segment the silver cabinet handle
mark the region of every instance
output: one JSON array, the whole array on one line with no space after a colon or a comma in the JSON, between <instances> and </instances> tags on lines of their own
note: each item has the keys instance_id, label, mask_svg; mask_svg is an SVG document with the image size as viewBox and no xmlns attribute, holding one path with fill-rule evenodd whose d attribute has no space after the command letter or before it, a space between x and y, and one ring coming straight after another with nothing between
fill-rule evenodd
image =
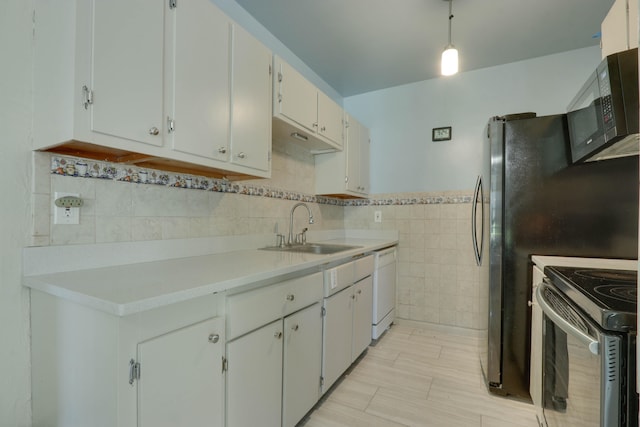
<instances>
[{"instance_id":1,"label":"silver cabinet handle","mask_svg":"<svg viewBox=\"0 0 640 427\"><path fill-rule=\"evenodd\" d=\"M224 154L227 152L227 148L225 147L220 147L218 150L219 153Z\"/></svg>"},{"instance_id":2,"label":"silver cabinet handle","mask_svg":"<svg viewBox=\"0 0 640 427\"><path fill-rule=\"evenodd\" d=\"M278 332L275 332L274 336L276 339L280 339L282 336L282 332L280 331L276 331Z\"/></svg>"},{"instance_id":3,"label":"silver cabinet handle","mask_svg":"<svg viewBox=\"0 0 640 427\"><path fill-rule=\"evenodd\" d=\"M149 134L155 136L159 134L159 129L157 127L153 127L149 129Z\"/></svg>"},{"instance_id":4,"label":"silver cabinet handle","mask_svg":"<svg viewBox=\"0 0 640 427\"><path fill-rule=\"evenodd\" d=\"M289 301L294 301L295 297L293 294L289 294L286 296L286 300Z\"/></svg>"},{"instance_id":5,"label":"silver cabinet handle","mask_svg":"<svg viewBox=\"0 0 640 427\"><path fill-rule=\"evenodd\" d=\"M219 338L220 338L219 334L210 334L208 338L208 340L209 342L214 344L219 342Z\"/></svg>"},{"instance_id":6,"label":"silver cabinet handle","mask_svg":"<svg viewBox=\"0 0 640 427\"><path fill-rule=\"evenodd\" d=\"M298 331L299 327L299 325L297 324L295 325L291 328L293 331Z\"/></svg>"},{"instance_id":7,"label":"silver cabinet handle","mask_svg":"<svg viewBox=\"0 0 640 427\"><path fill-rule=\"evenodd\" d=\"M237 156L238 158L243 159L247 157L245 153L244 152L240 152Z\"/></svg>"}]
</instances>

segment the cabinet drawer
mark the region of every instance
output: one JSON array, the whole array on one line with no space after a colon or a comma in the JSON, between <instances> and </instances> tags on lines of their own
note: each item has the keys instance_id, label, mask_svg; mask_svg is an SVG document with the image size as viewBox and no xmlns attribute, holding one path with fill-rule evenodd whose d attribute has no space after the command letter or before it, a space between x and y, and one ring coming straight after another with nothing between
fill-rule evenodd
<instances>
[{"instance_id":1,"label":"cabinet drawer","mask_svg":"<svg viewBox=\"0 0 640 427\"><path fill-rule=\"evenodd\" d=\"M354 272L353 283L357 282L366 277L373 274L374 268L374 255L370 255L363 258L361 258L353 262L354 266Z\"/></svg>"},{"instance_id":2,"label":"cabinet drawer","mask_svg":"<svg viewBox=\"0 0 640 427\"><path fill-rule=\"evenodd\" d=\"M329 296L353 284L354 270L354 262L349 262L324 271L324 297Z\"/></svg>"},{"instance_id":3,"label":"cabinet drawer","mask_svg":"<svg viewBox=\"0 0 640 427\"><path fill-rule=\"evenodd\" d=\"M227 319L228 331L227 336L229 340L246 333L279 318L283 317L322 299L322 276L320 272L310 275L285 281L277 284L231 296L227 298Z\"/></svg>"}]
</instances>

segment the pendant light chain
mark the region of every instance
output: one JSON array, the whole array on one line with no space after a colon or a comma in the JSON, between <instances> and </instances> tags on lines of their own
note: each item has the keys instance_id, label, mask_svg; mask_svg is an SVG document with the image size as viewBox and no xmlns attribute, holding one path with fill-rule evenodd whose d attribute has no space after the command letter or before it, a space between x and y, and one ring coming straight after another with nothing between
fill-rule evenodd
<instances>
[{"instance_id":1,"label":"pendant light chain","mask_svg":"<svg viewBox=\"0 0 640 427\"><path fill-rule=\"evenodd\" d=\"M448 45L451 46L452 42L451 43L452 37L452 20L454 16L452 13L452 0L449 0L449 22L448 41Z\"/></svg>"}]
</instances>

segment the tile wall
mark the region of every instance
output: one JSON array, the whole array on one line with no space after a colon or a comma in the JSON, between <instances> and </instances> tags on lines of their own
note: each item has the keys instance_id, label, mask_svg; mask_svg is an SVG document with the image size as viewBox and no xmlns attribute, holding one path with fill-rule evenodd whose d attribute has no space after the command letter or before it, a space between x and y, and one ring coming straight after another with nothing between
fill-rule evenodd
<instances>
[{"instance_id":1,"label":"tile wall","mask_svg":"<svg viewBox=\"0 0 640 427\"><path fill-rule=\"evenodd\" d=\"M486 290L481 286L471 247L470 192L380 194L364 200L339 200L314 196L314 160L312 155L294 144L275 143L273 148L272 179L232 183L200 177L140 170L129 166L88 161L42 153L34 153L33 230L31 242L33 246L79 244L252 234L287 233L290 208L299 201L305 201L314 212L314 230L353 229L381 229L398 230L400 238L399 245L397 312L399 318L477 329L482 328L486 318ZM84 200L79 225L53 225L53 196L55 192L79 193ZM382 222L374 222L374 211L381 211Z\"/></svg>"}]
</instances>

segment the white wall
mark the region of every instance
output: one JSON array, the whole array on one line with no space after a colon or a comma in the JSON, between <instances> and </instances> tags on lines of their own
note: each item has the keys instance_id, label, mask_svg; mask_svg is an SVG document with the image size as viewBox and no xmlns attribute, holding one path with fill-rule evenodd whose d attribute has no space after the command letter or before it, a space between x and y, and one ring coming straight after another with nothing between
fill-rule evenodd
<instances>
[{"instance_id":1,"label":"white wall","mask_svg":"<svg viewBox=\"0 0 640 427\"><path fill-rule=\"evenodd\" d=\"M472 188L478 174L482 173L483 133L488 119L493 116L530 111L543 115L562 113L582 84L600 61L600 51L597 46L558 54L464 73L446 78L437 78L345 98L343 107L371 129L371 187L373 194L424 191L466 190ZM452 140L445 142L431 142L432 127L452 126Z\"/></svg>"},{"instance_id":2,"label":"white wall","mask_svg":"<svg viewBox=\"0 0 640 427\"><path fill-rule=\"evenodd\" d=\"M32 29L32 0L3 0L0 14L0 52L2 59L0 74L0 166L2 180L0 186L4 204L0 224L0 426L29 426L31 422L30 393L29 311L28 291L21 286L21 251L28 241L31 212L30 147L32 107L31 81L32 65L31 33Z\"/></svg>"}]
</instances>

